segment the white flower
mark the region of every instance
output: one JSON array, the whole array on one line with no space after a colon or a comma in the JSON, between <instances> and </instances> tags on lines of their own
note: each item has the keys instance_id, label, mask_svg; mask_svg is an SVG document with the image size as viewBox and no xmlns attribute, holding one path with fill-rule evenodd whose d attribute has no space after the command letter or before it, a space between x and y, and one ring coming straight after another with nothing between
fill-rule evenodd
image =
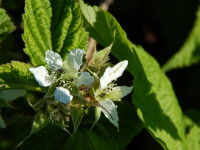
<instances>
[{"instance_id":1,"label":"white flower","mask_svg":"<svg viewBox=\"0 0 200 150\"><path fill-rule=\"evenodd\" d=\"M128 61L126 60L121 62L120 62L113 67L108 67L105 71L103 75L100 79L100 86L101 86L99 98L100 98L100 102L99 102L102 107L101 110L109 121L118 128L119 127L118 122L119 120L117 111L116 106L112 101L119 100L127 95L132 91L133 87L122 86L118 86L114 87L116 85L110 82L118 78L122 75L128 64ZM103 94L101 93L105 93L105 95ZM105 92L106 90L106 94Z\"/></svg>"},{"instance_id":2,"label":"white flower","mask_svg":"<svg viewBox=\"0 0 200 150\"><path fill-rule=\"evenodd\" d=\"M39 84L40 86L47 87L51 85L52 84L52 80L51 82L49 74L48 72L44 66L40 66L36 68L32 68L34 67L29 68L30 71L34 76L36 80Z\"/></svg>"},{"instance_id":3,"label":"white flower","mask_svg":"<svg viewBox=\"0 0 200 150\"><path fill-rule=\"evenodd\" d=\"M81 49L75 49L71 51L69 55L68 53L68 62L74 65L75 69L78 70L79 70L81 65L82 65L82 58L85 53L85 50Z\"/></svg>"},{"instance_id":4,"label":"white flower","mask_svg":"<svg viewBox=\"0 0 200 150\"><path fill-rule=\"evenodd\" d=\"M100 83L101 89L105 89L109 84L110 83L114 80L118 78L122 75L128 64L128 61L126 60L121 62L120 62L113 67L112 68L110 67L106 68L106 69L103 75L100 79ZM112 87L112 92L114 93L118 92L116 93L121 96L118 98L120 99L124 97L130 93L132 91L133 87L131 86L132 87L122 86L115 86L117 87Z\"/></svg>"},{"instance_id":5,"label":"white flower","mask_svg":"<svg viewBox=\"0 0 200 150\"><path fill-rule=\"evenodd\" d=\"M54 52L50 50L47 50L45 54L46 55L45 60L52 71L56 69L61 69L62 67L62 60L59 54Z\"/></svg>"},{"instance_id":6,"label":"white flower","mask_svg":"<svg viewBox=\"0 0 200 150\"><path fill-rule=\"evenodd\" d=\"M100 101L100 103L103 108L101 108L101 110L109 121L118 128L119 128L119 127L118 123L119 119L116 107L114 103L110 100L102 100L104 101Z\"/></svg>"},{"instance_id":7,"label":"white flower","mask_svg":"<svg viewBox=\"0 0 200 150\"><path fill-rule=\"evenodd\" d=\"M66 104L70 102L73 98L73 96L71 96L69 90L65 89L67 88L60 87L56 87L56 89L54 93L54 96L56 100L62 103Z\"/></svg>"},{"instance_id":8,"label":"white flower","mask_svg":"<svg viewBox=\"0 0 200 150\"><path fill-rule=\"evenodd\" d=\"M85 85L89 85L93 83L94 81L94 77L93 76L89 76L91 75L87 72L81 72L81 74L79 78L78 77L77 85L78 87L83 84Z\"/></svg>"},{"instance_id":9,"label":"white flower","mask_svg":"<svg viewBox=\"0 0 200 150\"><path fill-rule=\"evenodd\" d=\"M102 89L103 89L110 83L114 80L121 76L122 76L122 75L128 64L128 61L126 60L121 62L120 62L113 67L114 68L109 67L106 69L103 75L100 79L101 90Z\"/></svg>"},{"instance_id":10,"label":"white flower","mask_svg":"<svg viewBox=\"0 0 200 150\"><path fill-rule=\"evenodd\" d=\"M45 67L43 66L38 66L40 67L32 68L34 67L29 68L30 71L34 76L36 80L39 84L40 86L47 87L51 85L55 82L56 82L56 79L49 75L49 73ZM45 54L45 60L51 70L52 71L56 71L60 69L64 69L62 65L63 65L63 63L60 55L57 53L50 50L47 50ZM68 59L67 63L72 65L77 72L78 74L78 71L80 68L82 64L82 58L85 53L85 51L81 49L73 49L68 55ZM63 87L56 87L56 89L54 93L54 99L58 101L65 104L71 101L73 97L70 93L69 90ZM85 85L89 85L94 81L94 77L90 76L91 75L87 72L81 72L81 76L79 77L77 82L77 86L79 86L83 84Z\"/></svg>"}]
</instances>

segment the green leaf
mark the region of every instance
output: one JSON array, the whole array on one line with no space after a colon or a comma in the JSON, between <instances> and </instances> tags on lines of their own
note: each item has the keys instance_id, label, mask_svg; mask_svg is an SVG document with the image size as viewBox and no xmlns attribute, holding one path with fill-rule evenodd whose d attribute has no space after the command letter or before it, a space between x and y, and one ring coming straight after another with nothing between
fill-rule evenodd
<instances>
[{"instance_id":1,"label":"green leaf","mask_svg":"<svg viewBox=\"0 0 200 150\"><path fill-rule=\"evenodd\" d=\"M200 148L200 118L199 120L200 111L198 110L190 110L186 112L186 115L184 115L184 120L186 128L186 135L187 149L190 150L199 150Z\"/></svg>"},{"instance_id":2,"label":"green leaf","mask_svg":"<svg viewBox=\"0 0 200 150\"><path fill-rule=\"evenodd\" d=\"M38 83L36 83L35 79L29 70L29 69L31 66L31 65L23 63L17 61L13 61L10 63L8 63L0 66L0 89L10 88L13 89L24 89L33 91L44 92L46 91L46 88L42 88L38 86Z\"/></svg>"},{"instance_id":3,"label":"green leaf","mask_svg":"<svg viewBox=\"0 0 200 150\"><path fill-rule=\"evenodd\" d=\"M52 5L52 24L51 28L52 34L52 38L53 50L58 53L60 53L61 57L65 60L67 59L67 53L76 48L84 49L87 50L86 47L87 49L88 34L82 26L82 15L80 11L80 6L78 1L74 0L50 0Z\"/></svg>"},{"instance_id":4,"label":"green leaf","mask_svg":"<svg viewBox=\"0 0 200 150\"><path fill-rule=\"evenodd\" d=\"M3 40L4 39L5 39L7 35L14 31L16 27L14 25L11 21L10 17L6 14L6 11L2 8L0 8L0 44ZM0 4L1 6L1 1Z\"/></svg>"},{"instance_id":5,"label":"green leaf","mask_svg":"<svg viewBox=\"0 0 200 150\"><path fill-rule=\"evenodd\" d=\"M70 111L73 122L74 128L74 132L75 134L79 126L84 114L83 113L83 108L78 107L74 106L71 105L70 107L71 111Z\"/></svg>"},{"instance_id":6,"label":"green leaf","mask_svg":"<svg viewBox=\"0 0 200 150\"><path fill-rule=\"evenodd\" d=\"M137 109L138 116L142 122L145 127L156 141L157 141L162 145L164 149L174 149L172 150L181 149L185 149L185 139L183 122L182 117L182 113L176 97L173 90L171 83L165 74L164 74L156 60L141 48L131 43L128 39L125 33L119 24L114 17L107 12L103 11L96 7L92 7L81 3L81 8L85 18L85 22L84 22L86 29L95 40L105 47L112 43L113 39L114 31L116 31L116 34L111 52L115 57L121 61L124 60L128 60L129 64L127 69L134 75L134 92L132 101Z\"/></svg>"},{"instance_id":7,"label":"green leaf","mask_svg":"<svg viewBox=\"0 0 200 150\"><path fill-rule=\"evenodd\" d=\"M37 66L42 65L46 63L44 60L46 50L50 49L60 54L63 60L67 60L67 53L76 48L86 49L87 45L88 38L88 34L82 26L82 15L80 9L79 2L74 0L42 0L30 0L26 1L25 8L25 14L23 15L24 25L24 33L23 37L26 47L24 51L28 54L31 59L32 65Z\"/></svg>"},{"instance_id":8,"label":"green leaf","mask_svg":"<svg viewBox=\"0 0 200 150\"><path fill-rule=\"evenodd\" d=\"M195 19L194 25L185 42L178 52L176 53L164 64L163 69L164 72L170 71L170 70L178 68L188 67L199 62L200 60L200 7L199 7L196 13L196 21Z\"/></svg>"},{"instance_id":9,"label":"green leaf","mask_svg":"<svg viewBox=\"0 0 200 150\"><path fill-rule=\"evenodd\" d=\"M135 79L133 83L135 87L135 92L133 95L133 103L136 105L139 118L140 118L146 128L161 145L166 149L185 149L185 142L184 129L181 110L174 92L170 81L161 69L156 60L141 48L134 46L134 48L142 64L143 69L137 70L138 72L133 71Z\"/></svg>"},{"instance_id":10,"label":"green leaf","mask_svg":"<svg viewBox=\"0 0 200 150\"><path fill-rule=\"evenodd\" d=\"M17 90L0 90L0 99L2 99L10 101L14 100L20 97L24 97L26 94L26 90L19 89Z\"/></svg>"},{"instance_id":11,"label":"green leaf","mask_svg":"<svg viewBox=\"0 0 200 150\"><path fill-rule=\"evenodd\" d=\"M52 12L49 0L29 0L25 1L25 14L23 14L24 26L24 32L23 36L22 36L25 43L25 48L24 50L27 55L31 58L31 61L34 66L37 66L45 64L44 57L45 57L45 53L48 49L52 50L51 33L50 29L51 25L51 20Z\"/></svg>"},{"instance_id":12,"label":"green leaf","mask_svg":"<svg viewBox=\"0 0 200 150\"><path fill-rule=\"evenodd\" d=\"M4 121L2 117L0 115L0 128L6 128L5 122Z\"/></svg>"}]
</instances>

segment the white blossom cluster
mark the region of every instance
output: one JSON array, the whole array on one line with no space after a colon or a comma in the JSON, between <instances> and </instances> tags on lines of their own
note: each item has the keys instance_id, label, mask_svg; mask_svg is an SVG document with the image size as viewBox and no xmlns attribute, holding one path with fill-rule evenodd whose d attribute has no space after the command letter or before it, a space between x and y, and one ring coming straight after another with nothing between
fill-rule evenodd
<instances>
[{"instance_id":1,"label":"white blossom cluster","mask_svg":"<svg viewBox=\"0 0 200 150\"><path fill-rule=\"evenodd\" d=\"M29 68L30 71L34 76L39 85L45 87L50 87L55 86L55 91L54 89L53 95L49 95L45 98L53 98L57 101L64 104L68 104L74 100L78 96L83 103L87 102L88 104L92 103L96 103L96 106L100 106L101 110L108 119L112 123L118 128L118 122L119 120L117 112L116 106L112 101L118 101L127 95L131 92L133 87L120 86L116 86L115 82L117 78L121 77L128 64L127 60L120 62L113 67L106 67L105 71L101 77L90 75L93 74L88 68L89 73L86 71L81 73L80 69L83 64L82 60L84 53L85 55L85 50L81 49L74 49L68 54L67 61L63 62L61 56L57 53L50 50L47 50L45 54L45 60L48 66L41 66L34 68L33 67Z\"/></svg>"}]
</instances>

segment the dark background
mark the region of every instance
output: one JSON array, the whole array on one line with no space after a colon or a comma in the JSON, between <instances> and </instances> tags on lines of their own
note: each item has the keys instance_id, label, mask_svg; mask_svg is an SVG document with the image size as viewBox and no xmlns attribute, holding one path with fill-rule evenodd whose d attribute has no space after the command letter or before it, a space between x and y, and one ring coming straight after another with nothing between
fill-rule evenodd
<instances>
[{"instance_id":1,"label":"dark background","mask_svg":"<svg viewBox=\"0 0 200 150\"><path fill-rule=\"evenodd\" d=\"M122 0L115 0L114 4L110 6L109 12L113 14L126 32L128 37L131 41L144 47L150 54L154 56L161 66L176 52L178 51L186 39L193 26L195 15L198 5L199 0ZM23 51L24 45L21 36L23 32L22 13L24 13L24 0L3 0L2 7L6 9L12 20L17 27L17 29L10 35L7 38L1 45L0 50L0 64L4 64L13 60L17 60L25 62L29 62L29 59ZM189 68L187 68L174 70L166 74L171 80L180 104L184 112L192 108L196 108L199 109L199 104L200 98L199 94L200 90L200 65L195 65ZM161 146L154 141L147 131L143 130L139 135L134 138L132 142L127 148L129 150L146 150L150 148L156 150L162 149ZM30 114L30 115L35 113L28 107L27 103L20 101L21 107L24 106L23 112ZM100 1L85 0L86 3L99 5ZM0 139L4 136L7 136L1 134ZM2 133L6 134L10 132L9 131ZM0 141L0 148L3 142Z\"/></svg>"}]
</instances>

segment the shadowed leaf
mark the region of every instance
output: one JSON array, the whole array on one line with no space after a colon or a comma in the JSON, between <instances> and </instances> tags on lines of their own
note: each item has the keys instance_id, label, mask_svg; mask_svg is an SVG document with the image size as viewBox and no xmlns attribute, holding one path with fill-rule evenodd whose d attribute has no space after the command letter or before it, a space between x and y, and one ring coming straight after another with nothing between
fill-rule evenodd
<instances>
[{"instance_id":1,"label":"shadowed leaf","mask_svg":"<svg viewBox=\"0 0 200 150\"><path fill-rule=\"evenodd\" d=\"M0 8L0 43L5 39L7 35L14 31L16 27L14 25L11 21L10 17L6 14L6 11L2 8ZM1 6L1 2L0 0L0 4Z\"/></svg>"}]
</instances>

